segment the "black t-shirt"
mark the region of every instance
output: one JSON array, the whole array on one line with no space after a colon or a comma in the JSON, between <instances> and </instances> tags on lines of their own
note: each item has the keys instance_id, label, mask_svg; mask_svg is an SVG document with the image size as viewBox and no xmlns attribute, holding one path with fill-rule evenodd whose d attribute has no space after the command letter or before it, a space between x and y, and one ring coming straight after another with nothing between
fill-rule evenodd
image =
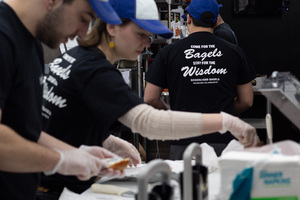
<instances>
[{"instance_id":1,"label":"black t-shirt","mask_svg":"<svg viewBox=\"0 0 300 200\"><path fill-rule=\"evenodd\" d=\"M89 48L75 47L54 60L50 65L50 72L46 79L44 86L44 96L43 117L44 131L72 145L77 147L82 144L89 145L96 145L101 146L103 141L109 136L109 132L118 121L116 120L138 104L143 103L141 99L135 94L125 82L120 72L112 65L107 61L104 55L98 48L94 47ZM57 174L52 177L42 177L42 185L62 189L62 186L68 186L68 188L76 192L81 192L89 187L90 182L83 182L79 183L77 178L73 177L64 177Z\"/></svg>"},{"instance_id":2,"label":"black t-shirt","mask_svg":"<svg viewBox=\"0 0 300 200\"><path fill-rule=\"evenodd\" d=\"M249 63L243 52L239 47L219 38L208 32L198 32L192 34L188 37L166 46L157 54L146 75L146 80L151 83L158 86L169 90L170 100L170 106L172 110L208 113L217 113L223 111L234 115L234 99L236 96L236 89L237 85L248 83L255 78L255 73L252 67ZM214 134L206 135L195 138L185 139L177 141L172 141L172 144L188 144L192 142L225 143L229 142L234 137L229 134L220 135L218 132Z\"/></svg>"},{"instance_id":3,"label":"black t-shirt","mask_svg":"<svg viewBox=\"0 0 300 200\"><path fill-rule=\"evenodd\" d=\"M214 35L219 37L225 40L234 44L238 45L238 42L235 34L228 24L227 23L223 23L219 25L215 28L214 29Z\"/></svg>"},{"instance_id":4,"label":"black t-shirt","mask_svg":"<svg viewBox=\"0 0 300 200\"><path fill-rule=\"evenodd\" d=\"M2 110L2 123L13 129L23 137L32 141L37 141L41 132L41 122L42 93L43 71L44 66L42 48L40 42L33 37L23 25L14 12L6 3L0 1L0 42L1 46L0 55L0 107ZM39 174L17 173L12 173L0 172L0 199L22 199L34 199L39 179Z\"/></svg>"}]
</instances>

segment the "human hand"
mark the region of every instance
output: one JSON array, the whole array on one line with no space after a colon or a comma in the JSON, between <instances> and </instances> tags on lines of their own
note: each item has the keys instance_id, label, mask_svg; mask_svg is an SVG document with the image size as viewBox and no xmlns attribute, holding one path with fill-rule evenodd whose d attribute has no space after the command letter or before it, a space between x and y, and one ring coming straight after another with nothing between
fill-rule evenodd
<instances>
[{"instance_id":1,"label":"human hand","mask_svg":"<svg viewBox=\"0 0 300 200\"><path fill-rule=\"evenodd\" d=\"M119 156L107 150L106 149L99 146L90 146L82 145L78 148L85 151L89 153L94 156L99 157L97 158L103 159L116 157Z\"/></svg>"},{"instance_id":2,"label":"human hand","mask_svg":"<svg viewBox=\"0 0 300 200\"><path fill-rule=\"evenodd\" d=\"M80 180L87 180L94 176L98 175L102 169L106 168L107 167L107 163L96 157L81 149L65 150L64 151L55 149L60 155L60 159L59 161L54 168L54 169L43 173L47 174L45 175L50 175L56 173L58 173L64 175L75 175Z\"/></svg>"},{"instance_id":3,"label":"human hand","mask_svg":"<svg viewBox=\"0 0 300 200\"><path fill-rule=\"evenodd\" d=\"M228 114L224 112L221 112L222 118L222 131L219 132L221 133L225 133L226 131L230 131L232 135L236 137L239 141L242 144L246 147L252 147L261 145L262 143L257 135L256 129L252 126L238 118Z\"/></svg>"},{"instance_id":4,"label":"human hand","mask_svg":"<svg viewBox=\"0 0 300 200\"><path fill-rule=\"evenodd\" d=\"M130 143L120 138L110 135L103 143L103 147L114 153L123 158L130 158L130 162L129 164L130 166L134 165L135 166L140 163L141 163L141 160L140 155L137 149Z\"/></svg>"},{"instance_id":5,"label":"human hand","mask_svg":"<svg viewBox=\"0 0 300 200\"><path fill-rule=\"evenodd\" d=\"M111 168L103 168L99 174L96 176L101 177L107 177L111 179L116 178L123 178L125 174L124 171L116 170L115 170Z\"/></svg>"},{"instance_id":6,"label":"human hand","mask_svg":"<svg viewBox=\"0 0 300 200\"><path fill-rule=\"evenodd\" d=\"M85 151L89 153L94 156L95 156L101 159L104 159L110 158L119 157L119 156L99 146L90 146L82 145L78 148ZM104 160L104 161L106 164L107 165L103 168L101 170L97 176L103 177L116 178L116 177L120 178L124 176L124 172L123 172L119 170L115 170L108 168L108 163Z\"/></svg>"}]
</instances>

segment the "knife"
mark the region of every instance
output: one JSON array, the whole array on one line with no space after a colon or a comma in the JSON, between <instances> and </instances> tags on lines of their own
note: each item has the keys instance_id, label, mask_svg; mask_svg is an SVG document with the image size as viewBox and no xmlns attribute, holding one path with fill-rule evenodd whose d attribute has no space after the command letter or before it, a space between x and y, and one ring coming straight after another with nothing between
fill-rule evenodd
<instances>
[{"instance_id":1,"label":"knife","mask_svg":"<svg viewBox=\"0 0 300 200\"><path fill-rule=\"evenodd\" d=\"M130 189L129 188L121 187L113 185L106 184L102 184L94 183L96 184L92 184L91 188L93 193L99 193L115 195L126 197L135 197L135 193Z\"/></svg>"},{"instance_id":2,"label":"knife","mask_svg":"<svg viewBox=\"0 0 300 200\"><path fill-rule=\"evenodd\" d=\"M267 114L266 117L266 124L267 134L269 141L270 144L274 143L273 142L273 131L272 118L270 114Z\"/></svg>"}]
</instances>

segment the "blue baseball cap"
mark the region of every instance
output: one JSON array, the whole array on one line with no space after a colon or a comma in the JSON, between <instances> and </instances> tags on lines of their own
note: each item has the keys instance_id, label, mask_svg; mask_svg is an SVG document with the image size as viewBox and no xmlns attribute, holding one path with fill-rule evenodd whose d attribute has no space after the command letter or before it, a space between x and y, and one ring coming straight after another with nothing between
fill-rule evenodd
<instances>
[{"instance_id":1,"label":"blue baseball cap","mask_svg":"<svg viewBox=\"0 0 300 200\"><path fill-rule=\"evenodd\" d=\"M157 6L154 0L109 0L109 2L118 15L121 19L129 19L145 30L158 35L164 38L168 39L172 37L173 36L173 32L160 22L159 17Z\"/></svg>"},{"instance_id":2,"label":"blue baseball cap","mask_svg":"<svg viewBox=\"0 0 300 200\"><path fill-rule=\"evenodd\" d=\"M100 18L104 21L110 24L117 25L117 24L121 24L122 22L121 20L115 11L111 6L108 1L109 0L88 0L94 11L95 11L99 18Z\"/></svg>"},{"instance_id":3,"label":"blue baseball cap","mask_svg":"<svg viewBox=\"0 0 300 200\"><path fill-rule=\"evenodd\" d=\"M218 5L217 1L215 0L192 0L188 7L187 6L185 10L195 19L202 20L201 15L206 12L210 12L214 15L214 19L213 17L211 23L216 23L219 12L219 7L222 7L222 4ZM181 17L186 17L184 16L183 16Z\"/></svg>"}]
</instances>

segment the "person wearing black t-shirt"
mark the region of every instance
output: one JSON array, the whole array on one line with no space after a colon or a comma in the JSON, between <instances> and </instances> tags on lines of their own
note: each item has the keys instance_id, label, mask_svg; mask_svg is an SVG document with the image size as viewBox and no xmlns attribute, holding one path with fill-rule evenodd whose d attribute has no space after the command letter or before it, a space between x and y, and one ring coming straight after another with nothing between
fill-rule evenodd
<instances>
[{"instance_id":1,"label":"person wearing black t-shirt","mask_svg":"<svg viewBox=\"0 0 300 200\"><path fill-rule=\"evenodd\" d=\"M247 109L252 106L253 96L251 81L255 78L255 73L242 50L238 46L218 37L213 34L213 29L219 14L219 6L215 0L193 0L187 8L187 23L190 34L187 38L182 39L161 49L155 57L146 74L146 79L147 83L144 96L144 101L149 104L157 108L164 109L168 109L160 97L163 89L167 87L170 97L170 110L209 113L217 113L222 111L235 115ZM175 160L180 160L186 147L192 142L207 143L213 146L218 156L222 151L234 137L229 133L221 134L217 132L212 134L203 136L190 138L182 140L171 141L170 154L170 159ZM182 135L186 134L183 130Z\"/></svg>"},{"instance_id":2,"label":"person wearing black t-shirt","mask_svg":"<svg viewBox=\"0 0 300 200\"><path fill-rule=\"evenodd\" d=\"M216 22L214 26L213 33L213 34L225 40L234 44L238 45L238 41L234 32L229 25L229 24L226 23L221 16L219 12ZM187 11L182 17L186 22L187 19ZM221 4L218 5L219 9L220 8L224 6ZM188 8L185 9L188 10Z\"/></svg>"},{"instance_id":3,"label":"person wearing black t-shirt","mask_svg":"<svg viewBox=\"0 0 300 200\"><path fill-rule=\"evenodd\" d=\"M8 0L0 2L0 42L1 46L0 53L0 200L34 200L39 181L39 171L47 174L58 173L66 175L75 175L82 180L86 180L98 174L106 164L101 158L108 158L117 156L100 147L90 147L84 146L80 149L76 148L56 139L42 131L42 100L43 74L44 64L42 47L40 41L53 48L66 41L68 37L73 37L77 34L84 37L90 22L96 15L88 1L78 0L58 1L22 0ZM104 16L121 22L116 13L111 13L112 16ZM107 170L108 175L119 175L120 171ZM103 2L104 6L101 10L105 12L107 7L111 8L107 2ZM96 152L99 156L93 156Z\"/></svg>"},{"instance_id":4,"label":"person wearing black t-shirt","mask_svg":"<svg viewBox=\"0 0 300 200\"><path fill-rule=\"evenodd\" d=\"M157 8L154 0L110 0L112 6L123 21L122 25L110 25L97 18L86 37L77 39L79 46L73 48L54 60L49 66L49 73L44 86L43 127L46 132L77 147L82 142L88 145L98 145L102 143L106 147L106 140L110 138L110 130L120 123L130 128L134 133L138 133L149 139L179 139L207 134L218 131L225 133L228 129L246 146L256 146L259 142L255 128L235 117L226 113L205 114L158 110L144 103L130 88L125 82L120 71L113 66L119 59L136 60L137 56L141 54L144 48L150 45L150 36L154 33L166 38L172 37L173 33L159 21ZM42 176L41 186L59 192L65 187L75 192L79 193L87 189L94 180L86 182L79 182L72 177L64 177L57 174L52 176Z\"/></svg>"},{"instance_id":5,"label":"person wearing black t-shirt","mask_svg":"<svg viewBox=\"0 0 300 200\"><path fill-rule=\"evenodd\" d=\"M217 20L215 24L213 33L214 35L219 37L227 41L232 43L233 44L238 45L238 41L234 32L229 25L230 24L225 23L223 19L219 13Z\"/></svg>"}]
</instances>

